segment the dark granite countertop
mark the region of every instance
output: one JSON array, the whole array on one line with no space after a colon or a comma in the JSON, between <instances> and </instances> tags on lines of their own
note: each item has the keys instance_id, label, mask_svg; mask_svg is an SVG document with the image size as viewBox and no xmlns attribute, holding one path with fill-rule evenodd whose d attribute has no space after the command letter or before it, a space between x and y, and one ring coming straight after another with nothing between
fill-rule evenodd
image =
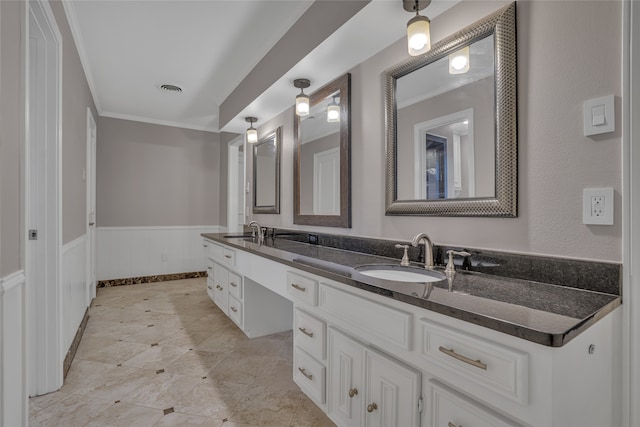
<instances>
[{"instance_id":1,"label":"dark granite countertop","mask_svg":"<svg viewBox=\"0 0 640 427\"><path fill-rule=\"evenodd\" d=\"M547 346L561 347L621 304L621 296L545 283L492 275L479 272L457 271L451 290L447 280L428 283L412 283L383 280L361 274L355 267L370 264L399 264L397 259L355 252L279 238L267 238L262 245L240 235L218 234L202 234L205 238L279 262L340 283L374 293Z\"/></svg>"}]
</instances>

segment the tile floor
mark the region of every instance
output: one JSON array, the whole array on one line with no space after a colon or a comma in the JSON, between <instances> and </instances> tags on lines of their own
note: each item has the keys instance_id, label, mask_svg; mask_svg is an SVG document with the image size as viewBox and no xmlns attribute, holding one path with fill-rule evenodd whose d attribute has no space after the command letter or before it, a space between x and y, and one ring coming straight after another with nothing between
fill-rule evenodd
<instances>
[{"instance_id":1,"label":"tile floor","mask_svg":"<svg viewBox=\"0 0 640 427\"><path fill-rule=\"evenodd\" d=\"M250 340L214 305L205 292L206 278L184 280L98 289L97 297L93 302L87 327L63 387L60 391L30 399L30 426L212 426L219 427L260 426L334 426L331 422L298 388L292 380L292 333L287 332Z\"/></svg>"}]
</instances>

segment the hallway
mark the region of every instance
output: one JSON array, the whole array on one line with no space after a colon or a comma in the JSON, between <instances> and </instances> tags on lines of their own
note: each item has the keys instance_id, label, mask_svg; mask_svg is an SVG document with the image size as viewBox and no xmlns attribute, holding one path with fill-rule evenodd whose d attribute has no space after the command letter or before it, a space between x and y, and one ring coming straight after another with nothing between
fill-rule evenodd
<instances>
[{"instance_id":1,"label":"hallway","mask_svg":"<svg viewBox=\"0 0 640 427\"><path fill-rule=\"evenodd\" d=\"M333 426L326 417L292 382L292 333L288 332L250 340L212 303L205 291L206 277L178 281L100 288L90 310L88 325L64 385L60 391L30 399L30 426L226 426Z\"/></svg>"}]
</instances>

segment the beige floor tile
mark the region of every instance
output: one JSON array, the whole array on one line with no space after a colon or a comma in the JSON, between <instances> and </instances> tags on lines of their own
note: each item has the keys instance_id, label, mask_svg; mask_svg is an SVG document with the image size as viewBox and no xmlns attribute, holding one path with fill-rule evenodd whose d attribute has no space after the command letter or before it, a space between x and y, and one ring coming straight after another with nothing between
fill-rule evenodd
<instances>
[{"instance_id":1,"label":"beige floor tile","mask_svg":"<svg viewBox=\"0 0 640 427\"><path fill-rule=\"evenodd\" d=\"M44 427L57 426L74 427L86 426L92 419L97 417L109 408L114 403L109 401L80 395L68 395L62 400L31 417L28 424L32 427Z\"/></svg>"},{"instance_id":2,"label":"beige floor tile","mask_svg":"<svg viewBox=\"0 0 640 427\"><path fill-rule=\"evenodd\" d=\"M288 426L302 400L302 394L298 391L288 391L276 390L263 386L250 386L249 390L242 400L235 408L228 420L240 423L253 424L261 426Z\"/></svg>"},{"instance_id":3,"label":"beige floor tile","mask_svg":"<svg viewBox=\"0 0 640 427\"><path fill-rule=\"evenodd\" d=\"M327 417L301 393L292 380L292 332L287 332L250 340L240 330L205 294L206 278L99 289L90 311L89 323L64 385L60 391L30 399L30 426L71 426L128 425L241 427L270 426L332 426Z\"/></svg>"},{"instance_id":4,"label":"beige floor tile","mask_svg":"<svg viewBox=\"0 0 640 427\"><path fill-rule=\"evenodd\" d=\"M220 381L207 380L203 380L180 400L175 406L176 412L197 415L214 418L222 420L229 417L234 409L247 393L251 387L243 384Z\"/></svg>"},{"instance_id":5,"label":"beige floor tile","mask_svg":"<svg viewBox=\"0 0 640 427\"><path fill-rule=\"evenodd\" d=\"M187 352L167 366L165 370L167 373L199 377L206 376L212 369L226 358L229 353L223 352L208 352L193 350Z\"/></svg>"},{"instance_id":6,"label":"beige floor tile","mask_svg":"<svg viewBox=\"0 0 640 427\"><path fill-rule=\"evenodd\" d=\"M225 423L221 420L192 415L188 415L175 412L166 415L159 420L154 426L157 427L173 427L177 426L184 427L223 427L233 427L228 424L230 423Z\"/></svg>"},{"instance_id":7,"label":"beige floor tile","mask_svg":"<svg viewBox=\"0 0 640 427\"><path fill-rule=\"evenodd\" d=\"M165 372L158 374L147 382L139 386L123 398L123 401L134 404L160 409L164 409L172 407L183 398L186 394L190 392L201 382L193 377L178 375L172 375Z\"/></svg>"},{"instance_id":8,"label":"beige floor tile","mask_svg":"<svg viewBox=\"0 0 640 427\"><path fill-rule=\"evenodd\" d=\"M120 402L114 404L95 418L90 421L86 426L91 427L152 427L158 420L162 418L164 414L162 410L127 404L127 403Z\"/></svg>"}]
</instances>

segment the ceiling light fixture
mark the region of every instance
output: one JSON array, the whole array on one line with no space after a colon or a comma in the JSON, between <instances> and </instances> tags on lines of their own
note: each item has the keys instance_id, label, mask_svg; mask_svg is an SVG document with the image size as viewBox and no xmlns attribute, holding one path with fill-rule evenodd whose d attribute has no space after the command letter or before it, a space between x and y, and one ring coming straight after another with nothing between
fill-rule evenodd
<instances>
[{"instance_id":1,"label":"ceiling light fixture","mask_svg":"<svg viewBox=\"0 0 640 427\"><path fill-rule=\"evenodd\" d=\"M256 143L258 139L257 132L257 130L253 127L253 123L258 121L259 120L255 117L247 117L246 116L245 121L250 123L250 127L246 130L246 134L247 142L252 143Z\"/></svg>"},{"instance_id":2,"label":"ceiling light fixture","mask_svg":"<svg viewBox=\"0 0 640 427\"><path fill-rule=\"evenodd\" d=\"M328 105L327 110L327 122L340 122L340 107L338 103L336 101L337 95L332 97L333 98L332 102Z\"/></svg>"},{"instance_id":3,"label":"ceiling light fixture","mask_svg":"<svg viewBox=\"0 0 640 427\"><path fill-rule=\"evenodd\" d=\"M301 89L301 93L296 96L295 104L296 114L303 117L308 115L310 110L309 96L304 93L304 89L310 87L310 80L306 79L294 79L294 86Z\"/></svg>"},{"instance_id":4,"label":"ceiling light fixture","mask_svg":"<svg viewBox=\"0 0 640 427\"><path fill-rule=\"evenodd\" d=\"M449 74L463 74L469 71L470 67L470 56L469 58L470 51L469 46L465 46L465 47L449 55Z\"/></svg>"},{"instance_id":5,"label":"ceiling light fixture","mask_svg":"<svg viewBox=\"0 0 640 427\"><path fill-rule=\"evenodd\" d=\"M410 12L415 12L416 16L410 19L407 24L407 30L408 52L411 56L416 56L425 53L430 50L431 46L430 33L430 21L428 17L420 15L419 11L427 7L431 2L431 0L402 0L404 9Z\"/></svg>"}]
</instances>

